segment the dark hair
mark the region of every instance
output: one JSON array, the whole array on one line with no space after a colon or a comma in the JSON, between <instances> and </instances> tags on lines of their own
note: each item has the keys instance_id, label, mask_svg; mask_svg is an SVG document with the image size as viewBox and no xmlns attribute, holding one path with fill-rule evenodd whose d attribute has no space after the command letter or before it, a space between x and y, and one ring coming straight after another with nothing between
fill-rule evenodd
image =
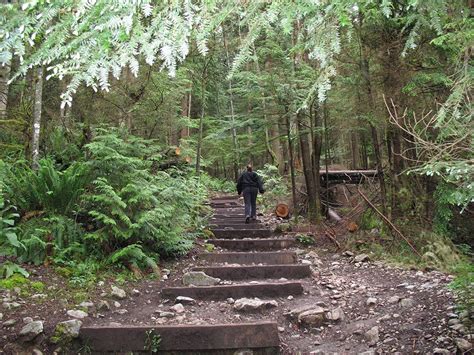
<instances>
[{"instance_id":1,"label":"dark hair","mask_svg":"<svg viewBox=\"0 0 474 355\"><path fill-rule=\"evenodd\" d=\"M252 166L253 165L249 164L247 166L247 171L250 172L252 171Z\"/></svg>"}]
</instances>

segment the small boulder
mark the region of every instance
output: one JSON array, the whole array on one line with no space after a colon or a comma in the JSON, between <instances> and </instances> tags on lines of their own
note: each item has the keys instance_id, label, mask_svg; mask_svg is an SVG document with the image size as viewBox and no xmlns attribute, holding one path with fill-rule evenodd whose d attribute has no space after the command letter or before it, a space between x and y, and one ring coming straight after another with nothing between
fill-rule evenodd
<instances>
[{"instance_id":1,"label":"small boulder","mask_svg":"<svg viewBox=\"0 0 474 355\"><path fill-rule=\"evenodd\" d=\"M301 324L312 327L318 327L322 325L324 323L325 319L325 312L323 308L321 307L316 306L309 310L303 312L298 315L298 322Z\"/></svg>"},{"instance_id":2,"label":"small boulder","mask_svg":"<svg viewBox=\"0 0 474 355\"><path fill-rule=\"evenodd\" d=\"M366 262L370 260L369 256L366 254L361 254L354 257L354 262L358 263L362 262Z\"/></svg>"},{"instance_id":3,"label":"small boulder","mask_svg":"<svg viewBox=\"0 0 474 355\"><path fill-rule=\"evenodd\" d=\"M4 302L2 307L8 310L16 309L22 306L21 305L21 304L17 302Z\"/></svg>"},{"instance_id":4,"label":"small boulder","mask_svg":"<svg viewBox=\"0 0 474 355\"><path fill-rule=\"evenodd\" d=\"M400 297L398 296L393 296L388 299L388 303L393 304L398 303L400 301Z\"/></svg>"},{"instance_id":5,"label":"small boulder","mask_svg":"<svg viewBox=\"0 0 474 355\"><path fill-rule=\"evenodd\" d=\"M94 303L90 302L83 302L79 304L79 307L87 309L94 307Z\"/></svg>"},{"instance_id":6,"label":"small boulder","mask_svg":"<svg viewBox=\"0 0 474 355\"><path fill-rule=\"evenodd\" d=\"M9 327L14 326L17 322L17 320L15 319L12 319L5 321L3 324L4 327Z\"/></svg>"},{"instance_id":7,"label":"small boulder","mask_svg":"<svg viewBox=\"0 0 474 355\"><path fill-rule=\"evenodd\" d=\"M400 301L400 304L402 308L409 308L413 307L414 303L414 302L413 298L405 298Z\"/></svg>"},{"instance_id":8,"label":"small boulder","mask_svg":"<svg viewBox=\"0 0 474 355\"><path fill-rule=\"evenodd\" d=\"M198 286L211 286L216 285L221 281L219 278L215 278L208 275L201 271L192 271L185 274L184 273L182 280L184 285L187 286L191 285Z\"/></svg>"},{"instance_id":9,"label":"small boulder","mask_svg":"<svg viewBox=\"0 0 474 355\"><path fill-rule=\"evenodd\" d=\"M89 315L85 312L80 310L69 310L68 312L67 310L67 315L74 318L79 319L83 319L87 317Z\"/></svg>"},{"instance_id":10,"label":"small boulder","mask_svg":"<svg viewBox=\"0 0 474 355\"><path fill-rule=\"evenodd\" d=\"M468 341L462 338L456 338L455 341L456 345L461 352L463 353L467 353L468 351L473 349L473 348L472 344Z\"/></svg>"},{"instance_id":11,"label":"small boulder","mask_svg":"<svg viewBox=\"0 0 474 355\"><path fill-rule=\"evenodd\" d=\"M141 294L139 290L135 289L134 288L131 292L132 296L138 297Z\"/></svg>"},{"instance_id":12,"label":"small boulder","mask_svg":"<svg viewBox=\"0 0 474 355\"><path fill-rule=\"evenodd\" d=\"M234 309L240 311L256 311L273 307L277 307L278 303L274 300L261 300L258 298L243 298L236 300L234 304Z\"/></svg>"},{"instance_id":13,"label":"small boulder","mask_svg":"<svg viewBox=\"0 0 474 355\"><path fill-rule=\"evenodd\" d=\"M175 313L171 312L163 311L159 311L158 316L162 318L173 318L175 315Z\"/></svg>"},{"instance_id":14,"label":"small boulder","mask_svg":"<svg viewBox=\"0 0 474 355\"><path fill-rule=\"evenodd\" d=\"M195 304L195 300L193 298L189 297L182 296L178 296L175 301L175 303L188 304Z\"/></svg>"},{"instance_id":15,"label":"small boulder","mask_svg":"<svg viewBox=\"0 0 474 355\"><path fill-rule=\"evenodd\" d=\"M106 310L110 310L110 308L111 308L109 303L108 302L104 300L100 300L97 305L97 310L103 311Z\"/></svg>"},{"instance_id":16,"label":"small boulder","mask_svg":"<svg viewBox=\"0 0 474 355\"><path fill-rule=\"evenodd\" d=\"M370 346L376 345L376 344L379 340L379 328L376 326L374 326L364 334Z\"/></svg>"},{"instance_id":17,"label":"small boulder","mask_svg":"<svg viewBox=\"0 0 474 355\"><path fill-rule=\"evenodd\" d=\"M184 307L181 303L178 303L174 305L175 306L170 307L170 309L177 313L181 313L185 312L185 308Z\"/></svg>"},{"instance_id":18,"label":"small boulder","mask_svg":"<svg viewBox=\"0 0 474 355\"><path fill-rule=\"evenodd\" d=\"M345 317L344 313L341 307L338 307L326 313L326 318L329 320L337 322L338 321L342 321L346 318Z\"/></svg>"},{"instance_id":19,"label":"small boulder","mask_svg":"<svg viewBox=\"0 0 474 355\"><path fill-rule=\"evenodd\" d=\"M54 335L51 340L56 343L60 341L73 339L78 337L80 333L80 329L82 325L81 321L77 319L73 319L75 320L70 320L58 323L56 326Z\"/></svg>"},{"instance_id":20,"label":"small boulder","mask_svg":"<svg viewBox=\"0 0 474 355\"><path fill-rule=\"evenodd\" d=\"M373 297L369 297L366 301L366 305L368 306L372 306L377 304L377 298Z\"/></svg>"},{"instance_id":21,"label":"small boulder","mask_svg":"<svg viewBox=\"0 0 474 355\"><path fill-rule=\"evenodd\" d=\"M25 337L29 340L31 340L35 338L35 337L43 332L43 321L32 321L24 326L21 330L20 335Z\"/></svg>"},{"instance_id":22,"label":"small boulder","mask_svg":"<svg viewBox=\"0 0 474 355\"><path fill-rule=\"evenodd\" d=\"M125 299L126 297L126 293L124 290L113 285L111 287L112 289L111 296L118 299Z\"/></svg>"}]
</instances>

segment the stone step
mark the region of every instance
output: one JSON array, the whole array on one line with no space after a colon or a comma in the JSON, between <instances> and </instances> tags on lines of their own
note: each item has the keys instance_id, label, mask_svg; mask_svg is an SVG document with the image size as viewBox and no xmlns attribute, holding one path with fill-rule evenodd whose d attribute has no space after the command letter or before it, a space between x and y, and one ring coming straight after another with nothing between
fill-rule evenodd
<instances>
[{"instance_id":1,"label":"stone step","mask_svg":"<svg viewBox=\"0 0 474 355\"><path fill-rule=\"evenodd\" d=\"M209 239L207 242L216 246L231 250L247 251L252 250L275 250L288 248L296 245L296 241L291 238L276 238L272 239L247 239L243 240L227 239Z\"/></svg>"},{"instance_id":2,"label":"stone step","mask_svg":"<svg viewBox=\"0 0 474 355\"><path fill-rule=\"evenodd\" d=\"M207 253L198 255L199 259L214 263L225 263L248 264L258 263L269 264L292 264L297 262L297 254L294 252L228 252L226 253Z\"/></svg>"},{"instance_id":3,"label":"stone step","mask_svg":"<svg viewBox=\"0 0 474 355\"><path fill-rule=\"evenodd\" d=\"M152 353L147 349L154 336L160 339L159 352L189 352L202 354L217 353L222 354L233 353L238 349L250 349L256 351L266 350L265 353L278 355L280 346L277 323L270 321L252 323L205 325L183 325L165 326L161 325L139 326L122 326L118 327L104 326L86 326L81 328L80 339L92 354L116 353L128 353L132 352L141 353Z\"/></svg>"},{"instance_id":4,"label":"stone step","mask_svg":"<svg viewBox=\"0 0 474 355\"><path fill-rule=\"evenodd\" d=\"M250 228L246 229L235 230L229 229L210 229L216 238L231 239L236 238L234 239L251 238L267 238L273 236L273 231L269 229L263 229L261 228L257 229L253 229Z\"/></svg>"},{"instance_id":5,"label":"stone step","mask_svg":"<svg viewBox=\"0 0 474 355\"><path fill-rule=\"evenodd\" d=\"M281 278L292 279L297 279L309 277L311 274L311 270L309 265L302 265L298 264L292 265L287 265L266 265L244 266L220 266L198 267L194 267L192 271L202 271L210 276L219 278L225 280L238 280L261 279L277 279Z\"/></svg>"},{"instance_id":6,"label":"stone step","mask_svg":"<svg viewBox=\"0 0 474 355\"><path fill-rule=\"evenodd\" d=\"M303 293L303 285L299 282L289 282L273 283L261 282L263 283L227 285L207 286L183 287L169 287L161 289L163 298L175 298L179 296L183 296L190 297L195 299L214 300L226 299L231 297L235 299L245 297L282 297L290 295L299 295Z\"/></svg>"}]
</instances>

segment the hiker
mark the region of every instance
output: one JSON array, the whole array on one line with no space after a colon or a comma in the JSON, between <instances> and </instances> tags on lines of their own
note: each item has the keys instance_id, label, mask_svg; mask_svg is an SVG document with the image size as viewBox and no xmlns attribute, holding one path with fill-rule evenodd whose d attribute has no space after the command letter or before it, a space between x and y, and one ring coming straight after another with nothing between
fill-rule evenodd
<instances>
[{"instance_id":1,"label":"hiker","mask_svg":"<svg viewBox=\"0 0 474 355\"><path fill-rule=\"evenodd\" d=\"M246 215L245 223L248 224L251 218L254 222L256 219L256 200L258 192L263 193L265 192L262 180L259 175L252 170L252 166L249 164L246 171L241 174L238 180L237 185L237 191L239 195L243 194L245 206L245 217Z\"/></svg>"}]
</instances>

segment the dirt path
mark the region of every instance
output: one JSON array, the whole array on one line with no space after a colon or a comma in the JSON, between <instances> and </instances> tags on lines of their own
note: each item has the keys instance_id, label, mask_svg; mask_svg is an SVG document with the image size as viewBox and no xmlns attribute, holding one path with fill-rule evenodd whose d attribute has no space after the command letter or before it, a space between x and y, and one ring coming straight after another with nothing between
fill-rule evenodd
<instances>
[{"instance_id":1,"label":"dirt path","mask_svg":"<svg viewBox=\"0 0 474 355\"><path fill-rule=\"evenodd\" d=\"M274 337L272 326L279 337L280 352L284 354L308 353L369 354L373 353L426 354L455 354L468 353L472 342L472 329L467 329L462 323L468 315L456 312L453 296L447 287L452 277L435 271L424 272L393 267L371 260L369 256L331 252L323 240L316 240L316 245L304 247L282 235L266 235L262 240L280 240L289 239L293 242L281 248L272 244L262 251L236 251L217 247L210 253L209 241L200 243L194 252L177 262L169 263L162 281L146 280L122 287L126 296L119 300L110 295L112 282L101 283L88 299L87 316L82 320L83 328L102 327L109 329L109 335L103 335L94 328L95 340L102 341L114 331L128 329L128 335L136 326L163 327L184 324L199 327L213 325L218 327L233 324L262 324L262 333L246 334L242 343L251 346L267 341L269 346L275 342L271 339L261 339L263 333L268 338ZM5 352L14 353L21 348L41 350L45 353L52 353L58 347L48 342L57 321L71 319L65 313L72 307L57 307L65 302L52 299L38 300L17 298L24 306L17 309L3 311L3 322L16 318L17 325L2 327L1 332ZM228 237L238 245L250 243L250 238L232 239L239 236L233 230L260 230L265 224L248 226L232 212L232 219L216 217L215 236ZM27 347L14 346L19 340L17 335L23 325L22 320L26 315L45 321L45 334ZM183 288L183 280L200 269L227 277L218 280L206 279L210 286L191 286ZM258 296L264 305L257 305L238 299ZM238 296L226 295L222 290L234 286ZM194 300L175 301L176 295L187 296L186 291ZM2 292L3 298L12 297L11 293ZM278 353L274 347L269 353ZM254 240L259 234L252 232ZM261 275L271 276L262 280ZM35 307L35 303L40 303L42 307Z\"/></svg>"}]
</instances>

